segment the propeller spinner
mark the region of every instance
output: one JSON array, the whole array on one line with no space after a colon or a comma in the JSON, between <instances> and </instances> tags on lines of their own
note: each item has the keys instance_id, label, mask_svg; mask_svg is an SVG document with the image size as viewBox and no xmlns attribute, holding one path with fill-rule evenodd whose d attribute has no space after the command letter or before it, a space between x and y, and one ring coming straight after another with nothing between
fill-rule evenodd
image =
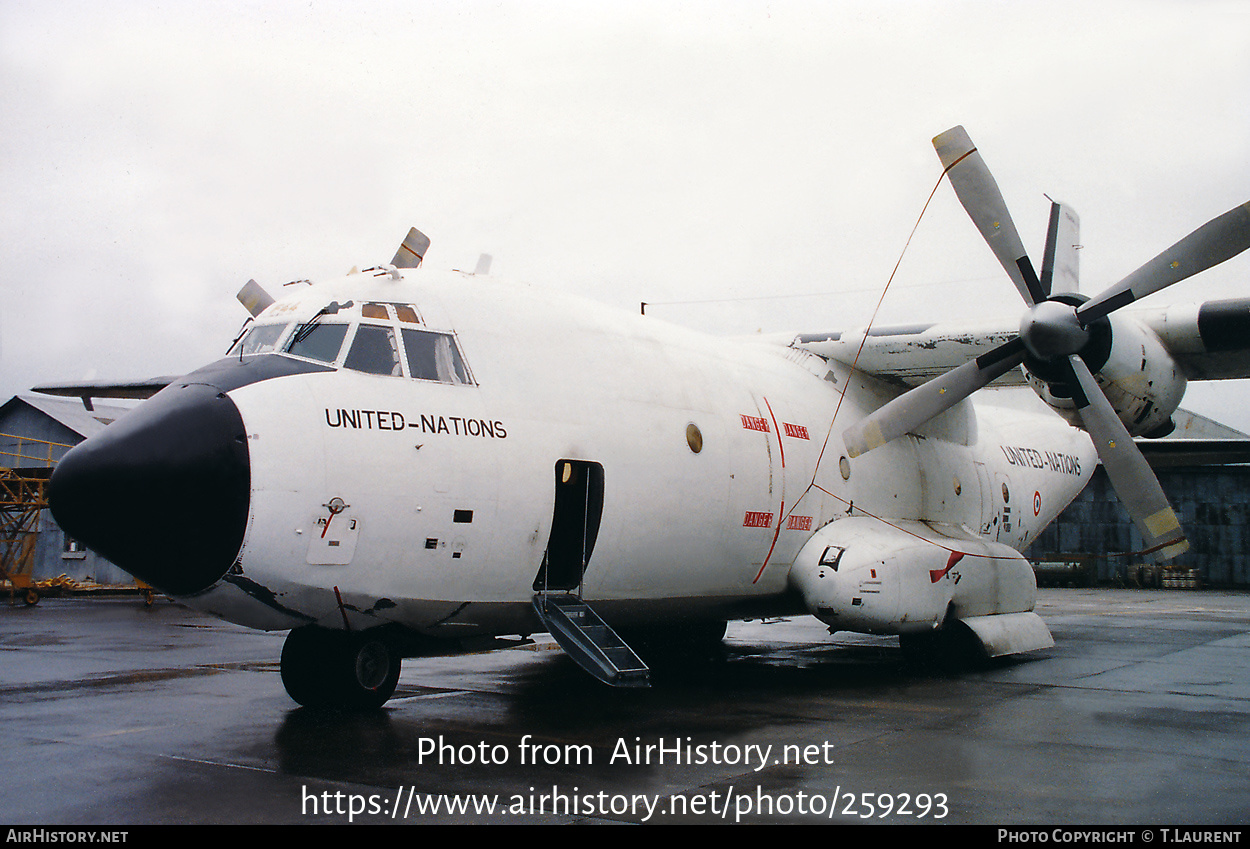
<instances>
[{"instance_id":1,"label":"propeller spinner","mask_svg":"<svg viewBox=\"0 0 1250 849\"><path fill-rule=\"evenodd\" d=\"M848 452L853 458L917 428L1020 364L1047 380L1059 379L1068 385L1083 426L1090 435L1113 486L1144 538L1146 550L1162 561L1187 551L1188 543L1158 481L1090 370L1101 368L1098 340L1108 340L1105 318L1120 307L1223 262L1250 247L1250 203L1243 204L1203 225L1113 286L1088 301L1070 295L1051 297L1050 286L1061 244L1057 222L1066 208L1056 204L1052 217L1042 277L1036 275L994 179L963 128L958 126L934 138L934 145L957 196L1028 305L1017 336L997 348L899 396L843 432Z\"/></svg>"}]
</instances>

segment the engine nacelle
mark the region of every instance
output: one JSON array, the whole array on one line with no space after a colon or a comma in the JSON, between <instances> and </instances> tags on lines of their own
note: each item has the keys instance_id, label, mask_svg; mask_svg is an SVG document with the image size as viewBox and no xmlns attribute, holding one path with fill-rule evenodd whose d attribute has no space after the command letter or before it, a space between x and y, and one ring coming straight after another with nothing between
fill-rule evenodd
<instances>
[{"instance_id":1,"label":"engine nacelle","mask_svg":"<svg viewBox=\"0 0 1250 849\"><path fill-rule=\"evenodd\" d=\"M1151 330L1131 316L1109 316L1110 327L1097 334L1083 354L1104 393L1131 435L1164 435L1172 430L1171 418L1185 393L1187 379L1159 339ZM1058 373L1030 361L1026 367L1026 377L1030 385L1045 402L1076 427L1082 425L1068 388ZM1099 367L1098 360L1106 359Z\"/></svg>"},{"instance_id":2,"label":"engine nacelle","mask_svg":"<svg viewBox=\"0 0 1250 849\"><path fill-rule=\"evenodd\" d=\"M809 612L834 629L880 634L906 634L930 632L943 624L948 613L960 619L1032 611L1036 598L1036 582L1030 565L1019 553L1005 545L981 539L958 528L901 520L887 524L871 517L849 517L832 522L816 532L798 553L789 573L789 584L800 593Z\"/></svg>"}]
</instances>

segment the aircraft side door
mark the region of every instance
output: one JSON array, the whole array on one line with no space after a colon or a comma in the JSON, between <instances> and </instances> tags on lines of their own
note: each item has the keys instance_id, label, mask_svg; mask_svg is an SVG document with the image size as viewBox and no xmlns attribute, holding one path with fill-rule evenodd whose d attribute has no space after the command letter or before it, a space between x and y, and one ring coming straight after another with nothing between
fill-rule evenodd
<instances>
[{"instance_id":1,"label":"aircraft side door","mask_svg":"<svg viewBox=\"0 0 1250 849\"><path fill-rule=\"evenodd\" d=\"M533 583L533 589L537 592L580 590L581 582L594 548L602 518L604 491L604 470L601 464L584 460L562 459L555 464L555 493L552 526L543 561Z\"/></svg>"}]
</instances>

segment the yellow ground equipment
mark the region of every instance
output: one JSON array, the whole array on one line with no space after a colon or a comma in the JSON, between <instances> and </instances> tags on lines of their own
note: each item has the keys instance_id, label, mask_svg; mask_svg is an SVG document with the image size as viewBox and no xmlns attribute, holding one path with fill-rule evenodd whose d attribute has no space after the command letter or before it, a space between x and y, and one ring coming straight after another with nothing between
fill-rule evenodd
<instances>
[{"instance_id":1,"label":"yellow ground equipment","mask_svg":"<svg viewBox=\"0 0 1250 849\"><path fill-rule=\"evenodd\" d=\"M0 591L8 590L11 605L20 598L26 605L36 605L42 594L92 594L100 592L114 592L120 588L73 580L64 574L52 579L34 580L33 573L42 512L47 506L47 486L57 459L70 445L0 433ZM135 587L149 607L154 603L156 592L151 586L136 580Z\"/></svg>"},{"instance_id":2,"label":"yellow ground equipment","mask_svg":"<svg viewBox=\"0 0 1250 849\"><path fill-rule=\"evenodd\" d=\"M55 461L53 455L69 445L4 434L0 434L4 447L0 452L0 580L7 582L12 602L20 595L27 605L38 603L39 593L32 576L32 572L42 510L47 506L47 486Z\"/></svg>"}]
</instances>

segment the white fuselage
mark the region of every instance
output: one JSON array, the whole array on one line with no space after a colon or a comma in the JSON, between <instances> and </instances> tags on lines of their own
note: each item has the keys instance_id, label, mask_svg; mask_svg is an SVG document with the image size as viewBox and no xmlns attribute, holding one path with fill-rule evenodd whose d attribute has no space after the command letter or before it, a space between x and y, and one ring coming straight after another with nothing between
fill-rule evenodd
<instances>
[{"instance_id":1,"label":"white fuselage","mask_svg":"<svg viewBox=\"0 0 1250 849\"><path fill-rule=\"evenodd\" d=\"M786 587L790 564L814 531L845 515L921 520L956 526L1015 548L1023 547L1081 491L1097 461L1086 435L1047 411L1025 412L961 403L924 431L848 460L838 428L876 408L893 390L810 353L761 341L716 338L522 286L464 274L417 271L402 280L358 274L278 302L258 319L304 321L332 299L414 304L430 328L455 333L473 382L456 384L338 369L262 380L230 391L246 427L251 470L250 521L235 575L189 601L220 616L255 627L281 629L310 622L356 629L393 621L435 636L538 631L529 604L552 529L559 462L586 461L602 466L602 519L579 593L621 623L676 619L737 618L803 609Z\"/></svg>"}]
</instances>

